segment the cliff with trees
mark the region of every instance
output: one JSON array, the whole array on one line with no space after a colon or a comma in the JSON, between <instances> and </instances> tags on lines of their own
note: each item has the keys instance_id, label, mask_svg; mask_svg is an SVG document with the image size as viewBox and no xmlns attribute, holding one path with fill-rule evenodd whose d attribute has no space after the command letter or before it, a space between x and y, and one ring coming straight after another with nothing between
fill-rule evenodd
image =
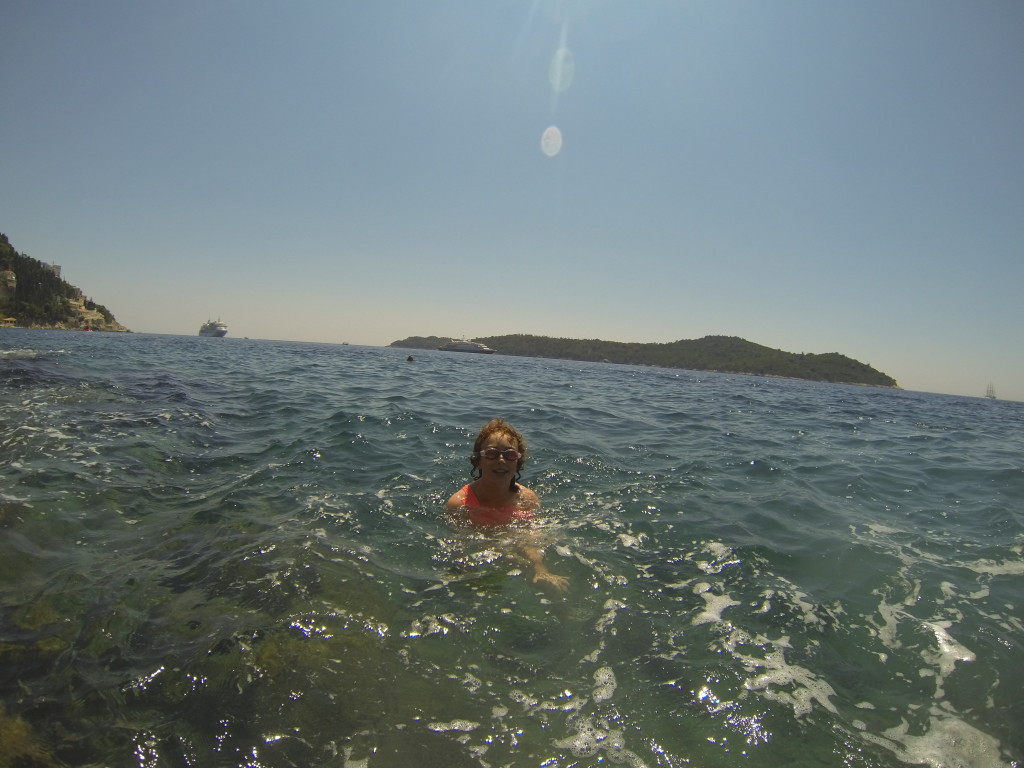
<instances>
[{"instance_id":1,"label":"cliff with trees","mask_svg":"<svg viewBox=\"0 0 1024 768\"><path fill-rule=\"evenodd\" d=\"M585 361L645 365L693 370L782 377L827 382L855 384L894 388L898 386L895 379L865 364L838 353L813 354L788 352L763 346L738 337L710 336L694 340L682 340L666 343L631 343L604 341L596 339L580 340L518 334L473 339L485 344L501 354ZM389 346L415 349L436 349L451 339L432 336L428 337L412 337L394 342Z\"/></svg>"},{"instance_id":2,"label":"cliff with trees","mask_svg":"<svg viewBox=\"0 0 1024 768\"><path fill-rule=\"evenodd\" d=\"M129 331L114 318L108 309L85 296L80 289L64 281L54 267L16 251L4 234L0 233L0 319L21 327Z\"/></svg>"}]
</instances>

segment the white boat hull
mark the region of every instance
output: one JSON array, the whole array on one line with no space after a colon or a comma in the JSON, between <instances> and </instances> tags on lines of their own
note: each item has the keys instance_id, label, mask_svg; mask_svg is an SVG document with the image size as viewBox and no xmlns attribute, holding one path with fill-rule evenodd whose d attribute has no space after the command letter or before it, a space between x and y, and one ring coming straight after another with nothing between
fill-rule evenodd
<instances>
[{"instance_id":1,"label":"white boat hull","mask_svg":"<svg viewBox=\"0 0 1024 768\"><path fill-rule=\"evenodd\" d=\"M199 336L212 337L224 337L228 331L227 324L220 321L211 321L202 325L199 331Z\"/></svg>"}]
</instances>

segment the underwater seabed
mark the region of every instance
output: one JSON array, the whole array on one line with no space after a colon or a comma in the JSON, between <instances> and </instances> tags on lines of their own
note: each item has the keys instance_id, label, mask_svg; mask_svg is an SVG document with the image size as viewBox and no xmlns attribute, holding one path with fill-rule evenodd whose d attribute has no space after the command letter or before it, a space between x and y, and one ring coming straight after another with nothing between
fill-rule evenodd
<instances>
[{"instance_id":1,"label":"underwater seabed","mask_svg":"<svg viewBox=\"0 0 1024 768\"><path fill-rule=\"evenodd\" d=\"M331 534L338 518L324 514L321 526L296 538L250 524L205 523L164 535L161 573L130 563L89 583L57 579L37 598L12 607L16 626L34 644L4 645L4 666L45 682L49 692L24 690L21 716L4 713L2 732L11 765L116 764L133 754L141 765L218 765L459 766L536 764L545 766L730 764L821 765L833 757L848 765L930 764L1005 765L999 746L956 707L992 694L1000 681L969 676L974 654L955 640L940 617L913 618L922 598L920 582L903 573L884 575L888 561L866 549L846 556L861 563L861 587L875 596L873 614L850 617L841 602L817 606L782 574L785 559L755 546L733 549L718 541L693 541L682 547L660 544L655 524L613 524L592 513L548 549L551 566L572 579L568 595L549 594L532 586L509 541L468 534L425 533L426 547L399 543L393 551ZM945 594L930 596L946 614L972 598L944 584ZM28 723L46 721L46 738ZM878 674L889 675L879 699Z\"/></svg>"}]
</instances>

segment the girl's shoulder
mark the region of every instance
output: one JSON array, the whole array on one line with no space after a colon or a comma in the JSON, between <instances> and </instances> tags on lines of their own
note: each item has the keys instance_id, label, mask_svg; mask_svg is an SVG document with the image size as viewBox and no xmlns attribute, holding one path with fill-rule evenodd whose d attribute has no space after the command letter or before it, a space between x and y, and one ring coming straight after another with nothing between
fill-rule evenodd
<instances>
[{"instance_id":1,"label":"girl's shoulder","mask_svg":"<svg viewBox=\"0 0 1024 768\"><path fill-rule=\"evenodd\" d=\"M466 501L469 485L467 484L454 493L447 502L448 509L457 509L466 505Z\"/></svg>"},{"instance_id":2,"label":"girl's shoulder","mask_svg":"<svg viewBox=\"0 0 1024 768\"><path fill-rule=\"evenodd\" d=\"M540 505L539 498L535 492L524 486L518 485L518 505L521 509L536 510Z\"/></svg>"}]
</instances>

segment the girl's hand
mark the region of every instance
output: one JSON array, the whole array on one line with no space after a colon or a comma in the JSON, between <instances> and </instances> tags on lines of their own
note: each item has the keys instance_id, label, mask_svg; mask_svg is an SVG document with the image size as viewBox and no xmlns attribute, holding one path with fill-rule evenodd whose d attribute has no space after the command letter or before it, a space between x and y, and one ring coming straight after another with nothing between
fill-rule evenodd
<instances>
[{"instance_id":1,"label":"girl's hand","mask_svg":"<svg viewBox=\"0 0 1024 768\"><path fill-rule=\"evenodd\" d=\"M565 577L535 566L534 574L532 580L535 584L543 582L551 585L560 592L567 591L569 584L569 580Z\"/></svg>"}]
</instances>

